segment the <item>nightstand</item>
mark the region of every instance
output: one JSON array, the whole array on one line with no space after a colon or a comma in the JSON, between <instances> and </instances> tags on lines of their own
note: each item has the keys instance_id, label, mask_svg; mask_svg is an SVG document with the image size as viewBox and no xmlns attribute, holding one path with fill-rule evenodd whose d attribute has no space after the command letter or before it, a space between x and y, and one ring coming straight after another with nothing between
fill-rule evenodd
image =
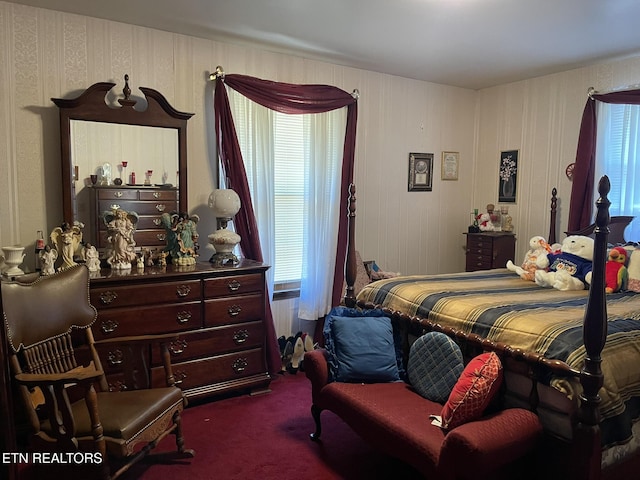
<instances>
[{"instance_id":1,"label":"nightstand","mask_svg":"<svg viewBox=\"0 0 640 480\"><path fill-rule=\"evenodd\" d=\"M467 235L466 256L466 271L486 270L496 268L505 268L507 261L514 259L515 251L515 234L506 232L481 232L479 233L464 233Z\"/></svg>"}]
</instances>

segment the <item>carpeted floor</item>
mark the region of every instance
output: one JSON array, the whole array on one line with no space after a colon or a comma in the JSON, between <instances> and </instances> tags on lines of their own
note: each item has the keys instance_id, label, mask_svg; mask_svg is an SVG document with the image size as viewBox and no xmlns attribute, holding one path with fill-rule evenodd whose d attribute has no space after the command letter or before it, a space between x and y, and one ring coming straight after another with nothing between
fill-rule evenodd
<instances>
[{"instance_id":1,"label":"carpeted floor","mask_svg":"<svg viewBox=\"0 0 640 480\"><path fill-rule=\"evenodd\" d=\"M413 469L372 449L332 412L322 412L323 431L321 444L311 441L309 435L315 428L310 412L310 384L302 371L296 375L278 375L272 383L270 393L256 396L243 395L190 406L183 414L183 423L187 447L196 450L196 458L172 464L138 464L124 476L124 480L166 478L196 480L268 479L299 480L421 478ZM171 435L158 448L167 451L175 446Z\"/></svg>"}]
</instances>

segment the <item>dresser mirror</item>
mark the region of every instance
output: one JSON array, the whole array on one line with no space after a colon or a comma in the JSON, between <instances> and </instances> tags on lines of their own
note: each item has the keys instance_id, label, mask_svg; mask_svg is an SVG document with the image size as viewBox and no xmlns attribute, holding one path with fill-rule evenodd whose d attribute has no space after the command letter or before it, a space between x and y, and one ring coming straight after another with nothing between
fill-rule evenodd
<instances>
[{"instance_id":1,"label":"dresser mirror","mask_svg":"<svg viewBox=\"0 0 640 480\"><path fill-rule=\"evenodd\" d=\"M160 92L146 87L139 88L145 97L137 98L132 97L127 74L121 95L114 90L116 83L104 82L94 84L74 99L52 98L53 102L59 107L60 119L63 201L64 222L71 224L76 221L84 224L84 241L96 245L100 244L96 231L99 213L93 201L97 189L114 189L114 195L147 189L173 193L177 199L177 205L180 211L188 211L187 200L187 121L194 114L176 111Z\"/></svg>"}]
</instances>

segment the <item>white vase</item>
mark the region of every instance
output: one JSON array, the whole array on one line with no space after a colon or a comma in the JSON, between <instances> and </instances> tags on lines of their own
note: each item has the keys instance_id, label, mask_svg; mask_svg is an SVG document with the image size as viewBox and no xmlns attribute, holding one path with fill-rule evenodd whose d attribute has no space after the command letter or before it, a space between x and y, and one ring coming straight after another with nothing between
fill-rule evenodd
<instances>
[{"instance_id":1,"label":"white vase","mask_svg":"<svg viewBox=\"0 0 640 480\"><path fill-rule=\"evenodd\" d=\"M22 263L25 256L24 251L24 247L20 246L6 246L2 248L4 264L4 275L9 276L17 276L25 274L19 267Z\"/></svg>"}]
</instances>

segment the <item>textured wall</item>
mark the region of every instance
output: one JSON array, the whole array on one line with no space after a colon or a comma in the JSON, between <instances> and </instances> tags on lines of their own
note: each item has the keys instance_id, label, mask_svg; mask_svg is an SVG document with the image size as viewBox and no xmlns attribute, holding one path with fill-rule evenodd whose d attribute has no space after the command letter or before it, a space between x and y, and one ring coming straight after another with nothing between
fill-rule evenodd
<instances>
[{"instance_id":1,"label":"textured wall","mask_svg":"<svg viewBox=\"0 0 640 480\"><path fill-rule=\"evenodd\" d=\"M31 268L36 230L48 232L62 220L58 113L50 97L71 97L97 81L114 81L121 92L124 74L129 73L133 90L142 85L161 91L176 109L195 113L188 126L189 200L191 213L198 213L202 219L199 231L203 238L214 229L214 221L205 204L215 182L212 112L212 85L207 74L221 64L226 71L293 83L325 83L360 92L355 175L358 202L357 245L364 259L375 259L383 269L409 274L457 271L464 269L464 237L471 209L497 202L499 151L520 149L517 203L509 206L518 236L516 262L523 257L530 236L547 233L550 188L557 186L560 198L560 231L565 228L571 184L564 175L565 166L573 161L580 119L588 87L604 90L640 83L640 56L478 91L467 90L344 67L300 58L103 20L0 2L0 137L0 245L26 244L29 254L24 267ZM435 153L433 192L407 192L409 152ZM440 162L442 150L461 152L459 181L440 181ZM204 248L203 257L208 259L210 252Z\"/></svg>"}]
</instances>

